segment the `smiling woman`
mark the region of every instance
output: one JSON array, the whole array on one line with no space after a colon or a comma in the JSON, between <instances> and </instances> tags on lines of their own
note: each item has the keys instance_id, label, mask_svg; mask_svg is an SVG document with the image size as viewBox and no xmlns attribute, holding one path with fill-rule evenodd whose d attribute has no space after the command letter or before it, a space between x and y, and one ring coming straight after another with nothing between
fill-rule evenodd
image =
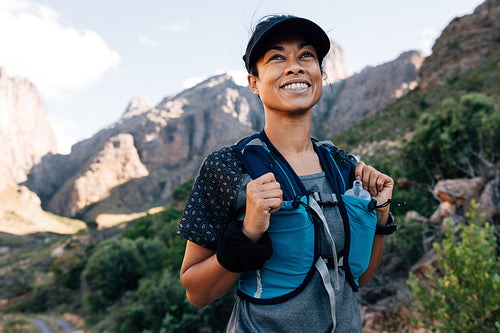
<instances>
[{"instance_id":1,"label":"smiling woman","mask_svg":"<svg viewBox=\"0 0 500 333\"><path fill-rule=\"evenodd\" d=\"M188 240L181 270L181 281L191 304L202 307L231 291L238 283L238 296L227 328L228 332L330 332L361 332L361 320L355 291L370 281L379 265L382 257L384 234L375 234L375 224L381 230L386 230L385 225L392 222L388 204L370 208L369 203L386 203L392 197L393 179L338 149L330 142L320 142L310 138L312 108L320 100L322 93L322 63L330 47L329 37L317 24L304 18L279 15L264 18L256 27L243 57L248 74L249 87L262 101L266 121L264 129L232 146L220 149L207 157L199 172L178 227L177 233ZM345 191L351 187L354 180L359 180L370 193L372 200L343 198ZM353 231L358 222L370 226L366 237ZM354 215L365 221L351 220L349 208L353 201L358 207ZM364 239L365 251L359 252Z\"/></svg>"}]
</instances>

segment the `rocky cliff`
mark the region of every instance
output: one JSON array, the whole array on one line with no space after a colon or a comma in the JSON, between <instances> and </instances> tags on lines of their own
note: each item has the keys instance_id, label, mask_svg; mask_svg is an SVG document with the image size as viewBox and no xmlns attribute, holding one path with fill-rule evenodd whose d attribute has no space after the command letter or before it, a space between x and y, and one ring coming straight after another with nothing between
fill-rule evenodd
<instances>
[{"instance_id":1,"label":"rocky cliff","mask_svg":"<svg viewBox=\"0 0 500 333\"><path fill-rule=\"evenodd\" d=\"M33 166L39 163L44 155L57 152L57 140L49 124L46 116L45 105L36 87L26 79L8 77L4 69L0 67L0 188L1 193L8 183L15 184L26 180L26 175Z\"/></svg>"},{"instance_id":2,"label":"rocky cliff","mask_svg":"<svg viewBox=\"0 0 500 333\"><path fill-rule=\"evenodd\" d=\"M424 90L433 85L443 83L457 75L482 63L485 58L500 48L500 0L488 0L476 8L472 14L453 19L437 39L432 49L432 54L426 58L419 72L420 88Z\"/></svg>"},{"instance_id":3,"label":"rocky cliff","mask_svg":"<svg viewBox=\"0 0 500 333\"><path fill-rule=\"evenodd\" d=\"M216 148L234 143L240 138L264 127L263 111L259 100L249 89L236 85L230 76L221 74L175 96L168 97L155 106L146 98L136 98L132 100L120 120L89 139L74 145L69 156L48 155L32 170L28 184L44 200L45 206L54 213L66 216L81 216L87 220L95 220L99 214L122 213L136 209L145 209L154 204L162 204L176 186L195 175L204 157ZM410 52L387 64L368 69L353 77L345 79L345 68L342 50L333 43L333 52L326 58L325 70L329 72L329 80L335 79L337 83L325 86L323 102L314 109L319 115L315 117L316 121L327 118L329 122L316 127L328 136L335 131L376 113L414 86L420 57L417 52ZM117 156L121 149L104 148L125 144L117 138L128 136L126 148L130 156ZM338 114L355 112L354 120ZM124 174L126 168L135 171ZM358 97L349 96L358 91Z\"/></svg>"},{"instance_id":4,"label":"rocky cliff","mask_svg":"<svg viewBox=\"0 0 500 333\"><path fill-rule=\"evenodd\" d=\"M23 234L45 231L61 233L74 233L86 227L83 222L56 217L42 210L40 204L40 198L26 187L17 185L17 183L25 182L32 166L40 164L44 156L49 156L57 152L57 144L55 136L47 119L44 103L35 86L25 78L8 78L4 69L0 68L0 232Z\"/></svg>"},{"instance_id":5,"label":"rocky cliff","mask_svg":"<svg viewBox=\"0 0 500 333\"><path fill-rule=\"evenodd\" d=\"M195 174L205 156L216 148L234 143L239 138L263 126L263 114L257 98L248 89L236 85L230 76L221 74L175 96L167 97L154 107L146 98L137 98L131 101L121 119L90 138L74 145L70 154L66 156L50 154L44 157L43 161L32 169L28 185L40 195L46 207L54 213L66 216L82 215L87 219L95 219L99 212L116 213L126 213L131 209L146 208L156 203L161 205L175 187Z\"/></svg>"},{"instance_id":6,"label":"rocky cliff","mask_svg":"<svg viewBox=\"0 0 500 333\"><path fill-rule=\"evenodd\" d=\"M319 137L331 137L366 118L374 115L418 85L417 78L418 71L424 59L422 53L418 51L409 51L400 55L397 59L375 67L367 67L359 73L324 88L323 97L317 107L317 111L313 115L314 134Z\"/></svg>"},{"instance_id":7,"label":"rocky cliff","mask_svg":"<svg viewBox=\"0 0 500 333\"><path fill-rule=\"evenodd\" d=\"M242 137L261 129L264 125L264 115L260 101L248 88L236 85L229 75L221 75L209 79L175 96L167 97L156 106L146 97L133 98L119 121L102 130L91 138L73 145L70 155L47 154L32 170L27 184L43 199L44 207L57 214L67 216L80 216L86 220L97 220L100 214L125 214L163 204L175 187L195 175L204 157L213 150L233 143ZM337 131L379 111L416 85L416 75L422 56L417 52L406 53L390 63L367 69L353 77L346 78L343 51L333 42L333 47L325 62L328 79L336 81L333 85L325 85L323 101L315 109L315 131L329 136Z\"/></svg>"}]
</instances>

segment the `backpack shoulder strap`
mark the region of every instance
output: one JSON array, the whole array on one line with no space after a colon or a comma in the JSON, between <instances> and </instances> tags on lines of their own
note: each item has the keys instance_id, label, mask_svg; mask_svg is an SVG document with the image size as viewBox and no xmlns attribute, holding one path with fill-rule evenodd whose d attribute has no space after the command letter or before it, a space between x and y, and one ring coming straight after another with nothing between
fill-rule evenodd
<instances>
[{"instance_id":1,"label":"backpack shoulder strap","mask_svg":"<svg viewBox=\"0 0 500 333\"><path fill-rule=\"evenodd\" d=\"M284 200L292 200L298 196L302 196L307 193L302 183L287 161L272 144L266 136L264 130L240 141L231 147L235 152L241 161L246 171L253 180L269 172L273 173L276 179L280 184L283 192Z\"/></svg>"},{"instance_id":2,"label":"backpack shoulder strap","mask_svg":"<svg viewBox=\"0 0 500 333\"><path fill-rule=\"evenodd\" d=\"M319 141L314 138L315 148L320 160L320 162L333 189L333 192L337 194L343 194L349 188L350 188L354 180L354 171L358 162L355 157L342 150L338 149L331 141Z\"/></svg>"}]
</instances>

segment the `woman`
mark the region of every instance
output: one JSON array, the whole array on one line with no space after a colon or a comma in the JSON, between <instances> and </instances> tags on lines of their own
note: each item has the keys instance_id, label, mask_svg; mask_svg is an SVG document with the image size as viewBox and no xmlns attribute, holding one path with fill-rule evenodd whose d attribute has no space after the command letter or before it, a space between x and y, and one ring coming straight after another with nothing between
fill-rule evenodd
<instances>
[{"instance_id":1,"label":"woman","mask_svg":"<svg viewBox=\"0 0 500 333\"><path fill-rule=\"evenodd\" d=\"M259 274L277 253L276 240L269 236L271 216L276 216L284 204L284 182L272 171L251 179L234 146L219 150L209 155L201 168L176 233L188 240L181 270L181 280L190 302L198 307L203 307L231 291L237 282L244 285L244 276L250 271ZM345 192L336 181L325 176L326 165L310 137L312 107L320 100L322 93L322 61L330 47L329 38L321 28L311 21L293 16L270 16L258 24L248 44L244 58L250 88L262 101L265 113L265 127L259 136L283 162L307 193ZM361 331L361 320L355 292L357 285L348 283L349 275L337 260L340 256L334 255L336 265L328 265L326 277L313 267L302 284L286 297L277 297L278 301L254 302L256 296L238 297L228 327L229 332L325 332L335 330L339 332ZM361 180L364 187L379 204L388 202L391 197L394 183L392 179L342 151L336 151L336 161L343 166L346 181ZM326 253L343 253L347 243L345 225L340 217L338 205L321 206L327 225L319 234L320 255L326 257ZM360 286L366 285L373 276L382 258L384 234L375 234L368 267L357 281ZM377 227L383 229L392 218L388 205L376 209ZM335 291L327 292L330 282L336 286ZM331 234L331 242L328 242L327 234ZM303 206L309 205L305 199Z\"/></svg>"}]
</instances>

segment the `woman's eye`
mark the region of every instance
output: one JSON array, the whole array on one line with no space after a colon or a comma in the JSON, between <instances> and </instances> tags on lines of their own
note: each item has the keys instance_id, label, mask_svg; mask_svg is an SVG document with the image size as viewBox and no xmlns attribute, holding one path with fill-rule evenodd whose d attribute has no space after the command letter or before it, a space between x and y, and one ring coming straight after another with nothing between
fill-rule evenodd
<instances>
[{"instance_id":1,"label":"woman's eye","mask_svg":"<svg viewBox=\"0 0 500 333\"><path fill-rule=\"evenodd\" d=\"M314 57L314 54L311 52L305 52L300 56L305 57Z\"/></svg>"},{"instance_id":2,"label":"woman's eye","mask_svg":"<svg viewBox=\"0 0 500 333\"><path fill-rule=\"evenodd\" d=\"M272 56L271 55L270 60L279 60L283 59L283 56L278 54Z\"/></svg>"}]
</instances>

